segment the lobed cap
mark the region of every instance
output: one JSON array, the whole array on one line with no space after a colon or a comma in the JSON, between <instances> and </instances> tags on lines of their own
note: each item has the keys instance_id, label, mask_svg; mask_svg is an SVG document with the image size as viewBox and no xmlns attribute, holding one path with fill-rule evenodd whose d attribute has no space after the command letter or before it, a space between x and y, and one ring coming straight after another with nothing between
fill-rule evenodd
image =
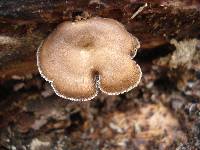
<instances>
[{"instance_id":1,"label":"lobed cap","mask_svg":"<svg viewBox=\"0 0 200 150\"><path fill-rule=\"evenodd\" d=\"M58 95L64 98L72 100L89 100L95 97L99 90L110 95L119 94L130 90L138 85L142 75L140 67L132 59L131 55L135 56L137 50L140 46L139 42L136 37L127 32L122 24L112 19L96 17L89 19L76 22L65 22L59 25L48 37L42 44L38 50L37 55L37 61L39 70L41 74L46 80L50 82L56 93Z\"/></svg>"}]
</instances>

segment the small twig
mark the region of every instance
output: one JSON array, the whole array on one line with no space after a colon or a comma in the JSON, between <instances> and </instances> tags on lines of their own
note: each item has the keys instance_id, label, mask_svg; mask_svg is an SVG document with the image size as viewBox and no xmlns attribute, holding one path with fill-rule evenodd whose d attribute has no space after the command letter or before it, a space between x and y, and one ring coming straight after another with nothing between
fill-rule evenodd
<instances>
[{"instance_id":1,"label":"small twig","mask_svg":"<svg viewBox=\"0 0 200 150\"><path fill-rule=\"evenodd\" d=\"M138 9L131 17L130 19L132 19L136 17L144 8L148 6L146 2L145 4Z\"/></svg>"}]
</instances>

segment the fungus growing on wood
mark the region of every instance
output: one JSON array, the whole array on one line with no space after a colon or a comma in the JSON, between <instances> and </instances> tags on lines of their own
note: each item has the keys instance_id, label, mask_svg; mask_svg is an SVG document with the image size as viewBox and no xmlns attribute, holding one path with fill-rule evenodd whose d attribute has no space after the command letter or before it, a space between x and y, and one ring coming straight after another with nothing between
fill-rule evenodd
<instances>
[{"instance_id":1,"label":"fungus growing on wood","mask_svg":"<svg viewBox=\"0 0 200 150\"><path fill-rule=\"evenodd\" d=\"M137 50L140 46L138 39L127 32L123 25L112 19L95 17L90 19L76 22L64 22L57 27L42 44L38 50L37 55L37 61L39 70L41 74L46 80L50 82L57 95L63 98L74 100L81 100L83 101L90 100L96 96L99 90L109 95L114 95L126 92L137 86L141 78L141 69L132 59L135 55Z\"/></svg>"}]
</instances>

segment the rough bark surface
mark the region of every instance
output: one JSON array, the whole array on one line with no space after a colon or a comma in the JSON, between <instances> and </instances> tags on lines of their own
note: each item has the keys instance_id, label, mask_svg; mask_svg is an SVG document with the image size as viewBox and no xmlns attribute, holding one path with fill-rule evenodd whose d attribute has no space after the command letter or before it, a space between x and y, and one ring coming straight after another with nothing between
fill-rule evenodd
<instances>
[{"instance_id":1,"label":"rough bark surface","mask_svg":"<svg viewBox=\"0 0 200 150\"><path fill-rule=\"evenodd\" d=\"M200 4L199 0L84 0L1 0L0 3L0 149L5 150L25 149L36 150L52 149L55 150L94 150L98 149L111 150L158 150L198 150L200 146ZM92 101L83 103L67 101L56 96L51 87L38 73L36 62L36 51L40 44L54 29L58 24L64 21L74 21L77 19L86 19L95 16L113 18L121 22L129 32L139 38L141 45L135 60L140 64L143 74L142 80L138 87L125 94L117 96L107 96L102 93ZM148 6L134 18L131 19L132 15L147 2Z\"/></svg>"},{"instance_id":2,"label":"rough bark surface","mask_svg":"<svg viewBox=\"0 0 200 150\"><path fill-rule=\"evenodd\" d=\"M39 45L42 41L56 26L58 24L64 21L74 21L77 16L88 17L98 16L116 19L124 24L128 31L138 37L141 42L142 49L151 49L169 43L169 40L173 38L180 40L191 38L198 38L200 35L200 20L199 1L164 1L158 0L150 1L141 1L133 0L135 1L121 0L116 1L104 0L83 0L79 1L69 0L30 0L26 1L22 0L2 0L0 3L0 74L1 72L0 78L8 78L13 74L22 74L23 70L20 69L16 70L11 69L14 64L19 65L19 68L23 68L23 66L30 67L29 71L25 69L25 73L29 72L32 73L36 71L35 60L35 53ZM131 17L145 2L149 3L147 7L132 20ZM30 58L28 61L26 57Z\"/></svg>"}]
</instances>

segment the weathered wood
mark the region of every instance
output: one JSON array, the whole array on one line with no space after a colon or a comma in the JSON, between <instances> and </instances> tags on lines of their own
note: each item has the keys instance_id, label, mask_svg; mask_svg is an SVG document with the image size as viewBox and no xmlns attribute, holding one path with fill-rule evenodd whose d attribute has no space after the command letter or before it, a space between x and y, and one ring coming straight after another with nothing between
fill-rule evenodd
<instances>
[{"instance_id":1,"label":"weathered wood","mask_svg":"<svg viewBox=\"0 0 200 150\"><path fill-rule=\"evenodd\" d=\"M80 149L84 150L93 149L109 149L113 150L130 149L199 149L200 145L200 138L199 134L200 128L199 122L200 100L200 71L199 73L200 44L195 44L200 35L200 21L199 0L89 0L0 0L0 149ZM108 96L100 92L98 97L88 103L67 101L56 96L51 87L40 75L29 75L38 72L36 64L36 51L41 42L58 24L64 21L74 21L77 16L88 17L98 16L112 18L116 19L121 22L126 26L127 30L139 38L142 46L136 58L142 69L143 73L142 79L138 87L131 91L125 94L117 96ZM144 2L148 2L148 6L141 13L131 20L132 16ZM161 59L155 59L169 53L170 51L174 52ZM191 40L183 40L183 39L194 38ZM182 67L184 63L188 67ZM28 77L25 80L22 76ZM164 64L162 68L160 64Z\"/></svg>"},{"instance_id":2,"label":"weathered wood","mask_svg":"<svg viewBox=\"0 0 200 150\"><path fill-rule=\"evenodd\" d=\"M27 63L26 58L31 58L32 62L31 64L36 64L35 59L36 50L41 42L56 26L58 24L64 21L74 21L77 16L89 17L98 16L116 19L124 24L127 30L139 38L143 49L151 49L168 43L170 39L174 38L178 40L189 38L200 38L200 20L199 1L193 1L189 3L186 0L175 4L159 0L151 0L143 1L133 0L129 1L125 0L116 1L112 0L82 0L78 1L70 0L2 0L0 3L0 78L5 78L17 74L19 70L12 71L12 66L20 62L22 66ZM148 6L135 18L131 20L131 17L144 2L148 2ZM13 72L11 73L5 73L7 72ZM145 50L140 52L145 52Z\"/></svg>"}]
</instances>

